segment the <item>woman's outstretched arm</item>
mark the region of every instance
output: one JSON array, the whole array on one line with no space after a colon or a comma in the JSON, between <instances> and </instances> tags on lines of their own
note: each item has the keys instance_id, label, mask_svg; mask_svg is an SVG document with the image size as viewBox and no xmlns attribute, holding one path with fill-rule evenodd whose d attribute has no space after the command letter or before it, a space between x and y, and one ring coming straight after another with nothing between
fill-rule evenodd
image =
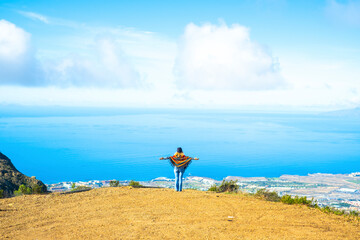
<instances>
[{"instance_id":1,"label":"woman's outstretched arm","mask_svg":"<svg viewBox=\"0 0 360 240\"><path fill-rule=\"evenodd\" d=\"M166 160L171 158L169 157L164 157L166 158L162 157L158 159L161 160ZM197 158L192 158L192 160L199 160L199 158L195 157Z\"/></svg>"}]
</instances>

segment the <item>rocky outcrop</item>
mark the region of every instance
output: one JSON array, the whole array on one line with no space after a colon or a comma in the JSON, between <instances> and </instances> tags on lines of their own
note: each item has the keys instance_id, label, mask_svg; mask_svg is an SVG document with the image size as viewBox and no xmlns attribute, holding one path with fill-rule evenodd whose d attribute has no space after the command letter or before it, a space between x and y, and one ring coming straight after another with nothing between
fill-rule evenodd
<instances>
[{"instance_id":1,"label":"rocky outcrop","mask_svg":"<svg viewBox=\"0 0 360 240\"><path fill-rule=\"evenodd\" d=\"M32 188L37 185L41 187L42 192L46 192L48 190L47 189L44 183L34 177L29 177L23 174L16 169L9 158L0 152L0 190L1 190L5 191L3 193L4 197L8 197L12 196L14 191L18 190L19 186L23 184L28 187Z\"/></svg>"}]
</instances>

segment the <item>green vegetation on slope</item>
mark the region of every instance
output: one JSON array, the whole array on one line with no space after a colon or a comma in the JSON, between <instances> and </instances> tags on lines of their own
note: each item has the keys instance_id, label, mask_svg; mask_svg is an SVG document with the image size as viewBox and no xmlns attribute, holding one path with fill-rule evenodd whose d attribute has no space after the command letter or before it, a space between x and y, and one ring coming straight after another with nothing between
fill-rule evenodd
<instances>
[{"instance_id":1,"label":"green vegetation on slope","mask_svg":"<svg viewBox=\"0 0 360 240\"><path fill-rule=\"evenodd\" d=\"M129 184L129 186L136 187L141 187L142 186L139 182L132 180L131 180Z\"/></svg>"},{"instance_id":2,"label":"green vegetation on slope","mask_svg":"<svg viewBox=\"0 0 360 240\"><path fill-rule=\"evenodd\" d=\"M32 187L27 187L27 186L23 184L19 186L19 189L14 191L14 195L17 196L24 195L35 194L39 194L44 193L44 192L41 186L37 185L33 185Z\"/></svg>"},{"instance_id":3,"label":"green vegetation on slope","mask_svg":"<svg viewBox=\"0 0 360 240\"><path fill-rule=\"evenodd\" d=\"M220 186L218 186L215 184L211 186L208 190L209 191L220 192L218 193L223 192L234 193L238 192L239 188L237 181L232 181L234 180L227 181L223 180Z\"/></svg>"}]
</instances>

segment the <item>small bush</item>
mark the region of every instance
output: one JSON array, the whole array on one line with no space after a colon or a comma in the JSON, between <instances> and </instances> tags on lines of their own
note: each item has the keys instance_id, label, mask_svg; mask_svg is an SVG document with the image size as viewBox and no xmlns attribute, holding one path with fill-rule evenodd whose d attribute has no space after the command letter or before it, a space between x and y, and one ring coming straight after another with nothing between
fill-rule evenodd
<instances>
[{"instance_id":1,"label":"small bush","mask_svg":"<svg viewBox=\"0 0 360 240\"><path fill-rule=\"evenodd\" d=\"M15 195L13 196L19 196L23 195L19 190L15 190L13 194Z\"/></svg>"},{"instance_id":2,"label":"small bush","mask_svg":"<svg viewBox=\"0 0 360 240\"><path fill-rule=\"evenodd\" d=\"M345 210L334 209L333 212L335 215L344 215L345 214Z\"/></svg>"},{"instance_id":3,"label":"small bush","mask_svg":"<svg viewBox=\"0 0 360 240\"><path fill-rule=\"evenodd\" d=\"M259 189L255 194L255 196L262 198L268 201L271 201L276 202L280 201L281 198L279 196L275 191L271 192L269 190L263 189Z\"/></svg>"},{"instance_id":4,"label":"small bush","mask_svg":"<svg viewBox=\"0 0 360 240\"><path fill-rule=\"evenodd\" d=\"M295 203L294 200L291 195L283 195L281 198L281 202L285 203L286 204L293 204Z\"/></svg>"},{"instance_id":5,"label":"small bush","mask_svg":"<svg viewBox=\"0 0 360 240\"><path fill-rule=\"evenodd\" d=\"M319 207L319 205L312 199L313 200L308 200L305 196L301 197L297 196L293 197L289 195L283 195L280 201L286 204L300 204L315 208L325 213L331 213L337 215L346 215L347 213L344 211L346 210L342 210L327 206L323 207ZM350 211L348 214L350 216L358 217L359 216L359 212L355 211Z\"/></svg>"},{"instance_id":6,"label":"small bush","mask_svg":"<svg viewBox=\"0 0 360 240\"><path fill-rule=\"evenodd\" d=\"M218 192L219 190L216 184L213 185L207 190L210 191Z\"/></svg>"},{"instance_id":7,"label":"small bush","mask_svg":"<svg viewBox=\"0 0 360 240\"><path fill-rule=\"evenodd\" d=\"M32 189L28 187L27 187L24 185L20 185L19 190L20 191L22 192L20 193L27 194L32 194Z\"/></svg>"},{"instance_id":8,"label":"small bush","mask_svg":"<svg viewBox=\"0 0 360 240\"><path fill-rule=\"evenodd\" d=\"M305 197L307 196L300 197L298 196L293 197L289 195L286 195L282 196L280 201L286 204L299 204L306 205L308 206L313 205L313 200L309 200Z\"/></svg>"},{"instance_id":9,"label":"small bush","mask_svg":"<svg viewBox=\"0 0 360 240\"><path fill-rule=\"evenodd\" d=\"M139 187L142 186L139 182L132 180L131 180L129 184L129 186L135 187Z\"/></svg>"},{"instance_id":10,"label":"small bush","mask_svg":"<svg viewBox=\"0 0 360 240\"><path fill-rule=\"evenodd\" d=\"M306 196L301 197L295 196L294 200L295 202L295 204L299 204L308 205L308 206L312 205L313 201L314 200L308 200Z\"/></svg>"},{"instance_id":11,"label":"small bush","mask_svg":"<svg viewBox=\"0 0 360 240\"><path fill-rule=\"evenodd\" d=\"M358 217L359 216L359 212L353 210L349 212L349 215L352 216Z\"/></svg>"},{"instance_id":12,"label":"small bush","mask_svg":"<svg viewBox=\"0 0 360 240\"><path fill-rule=\"evenodd\" d=\"M119 181L115 180L111 180L113 181L110 181L110 187L118 187L119 185Z\"/></svg>"},{"instance_id":13,"label":"small bush","mask_svg":"<svg viewBox=\"0 0 360 240\"><path fill-rule=\"evenodd\" d=\"M239 188L239 186L237 184L237 180L235 181L232 180L228 181L223 180L221 184L218 189L220 193L221 192L237 192Z\"/></svg>"},{"instance_id":14,"label":"small bush","mask_svg":"<svg viewBox=\"0 0 360 240\"><path fill-rule=\"evenodd\" d=\"M347 215L355 217L359 217L360 213L356 211L351 211L347 214L344 209L342 210L327 206L323 207L320 207L314 199L308 200L306 196L301 197L297 196L293 197L290 195L284 195L280 198L276 192L269 192L268 190L264 189L259 189L254 195L262 198L269 201L280 201L283 203L293 205L291 204L296 204L305 205L309 207L315 208L325 213L331 213L337 215Z\"/></svg>"},{"instance_id":15,"label":"small bush","mask_svg":"<svg viewBox=\"0 0 360 240\"><path fill-rule=\"evenodd\" d=\"M326 213L334 213L340 210L337 210L328 206L324 206L326 207L321 208L321 212L322 211Z\"/></svg>"},{"instance_id":16,"label":"small bush","mask_svg":"<svg viewBox=\"0 0 360 240\"><path fill-rule=\"evenodd\" d=\"M31 188L27 187L23 184L21 185L20 185L18 190L16 191L14 191L14 195L16 196L25 195L23 194L29 195L27 194L32 194L33 192Z\"/></svg>"},{"instance_id":17,"label":"small bush","mask_svg":"<svg viewBox=\"0 0 360 240\"><path fill-rule=\"evenodd\" d=\"M319 209L323 212L328 213L332 213L336 215L343 215L346 213L344 212L346 211L337 209L327 206L324 207Z\"/></svg>"},{"instance_id":18,"label":"small bush","mask_svg":"<svg viewBox=\"0 0 360 240\"><path fill-rule=\"evenodd\" d=\"M234 193L238 192L239 186L237 185L237 181L232 181L234 180L227 181L223 180L220 186L218 186L215 184L211 186L208 190L208 191L223 192Z\"/></svg>"},{"instance_id":19,"label":"small bush","mask_svg":"<svg viewBox=\"0 0 360 240\"><path fill-rule=\"evenodd\" d=\"M34 185L32 188L33 193L35 194L39 194L43 193L42 187L39 185Z\"/></svg>"},{"instance_id":20,"label":"small bush","mask_svg":"<svg viewBox=\"0 0 360 240\"><path fill-rule=\"evenodd\" d=\"M72 183L71 189L75 189L76 188L76 184L74 183Z\"/></svg>"},{"instance_id":21,"label":"small bush","mask_svg":"<svg viewBox=\"0 0 360 240\"><path fill-rule=\"evenodd\" d=\"M89 190L93 188L86 186L79 186L75 188L71 188L73 189L70 191L76 191Z\"/></svg>"},{"instance_id":22,"label":"small bush","mask_svg":"<svg viewBox=\"0 0 360 240\"><path fill-rule=\"evenodd\" d=\"M4 190L0 190L0 198L3 198L4 197L4 193L3 195Z\"/></svg>"}]
</instances>

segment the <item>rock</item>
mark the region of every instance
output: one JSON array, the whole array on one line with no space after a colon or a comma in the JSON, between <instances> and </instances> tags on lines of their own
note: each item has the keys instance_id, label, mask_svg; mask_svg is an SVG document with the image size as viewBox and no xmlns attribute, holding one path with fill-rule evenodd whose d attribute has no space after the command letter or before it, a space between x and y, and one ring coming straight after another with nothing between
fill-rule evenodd
<instances>
[{"instance_id":1,"label":"rock","mask_svg":"<svg viewBox=\"0 0 360 240\"><path fill-rule=\"evenodd\" d=\"M33 188L35 185L39 185L41 188L42 192L46 192L48 190L47 189L44 183L34 177L29 177L23 174L16 169L9 158L0 152L0 190L4 191L3 195L5 196L3 197L8 197L12 196L14 191L18 189L20 185L24 184L25 186Z\"/></svg>"}]
</instances>

